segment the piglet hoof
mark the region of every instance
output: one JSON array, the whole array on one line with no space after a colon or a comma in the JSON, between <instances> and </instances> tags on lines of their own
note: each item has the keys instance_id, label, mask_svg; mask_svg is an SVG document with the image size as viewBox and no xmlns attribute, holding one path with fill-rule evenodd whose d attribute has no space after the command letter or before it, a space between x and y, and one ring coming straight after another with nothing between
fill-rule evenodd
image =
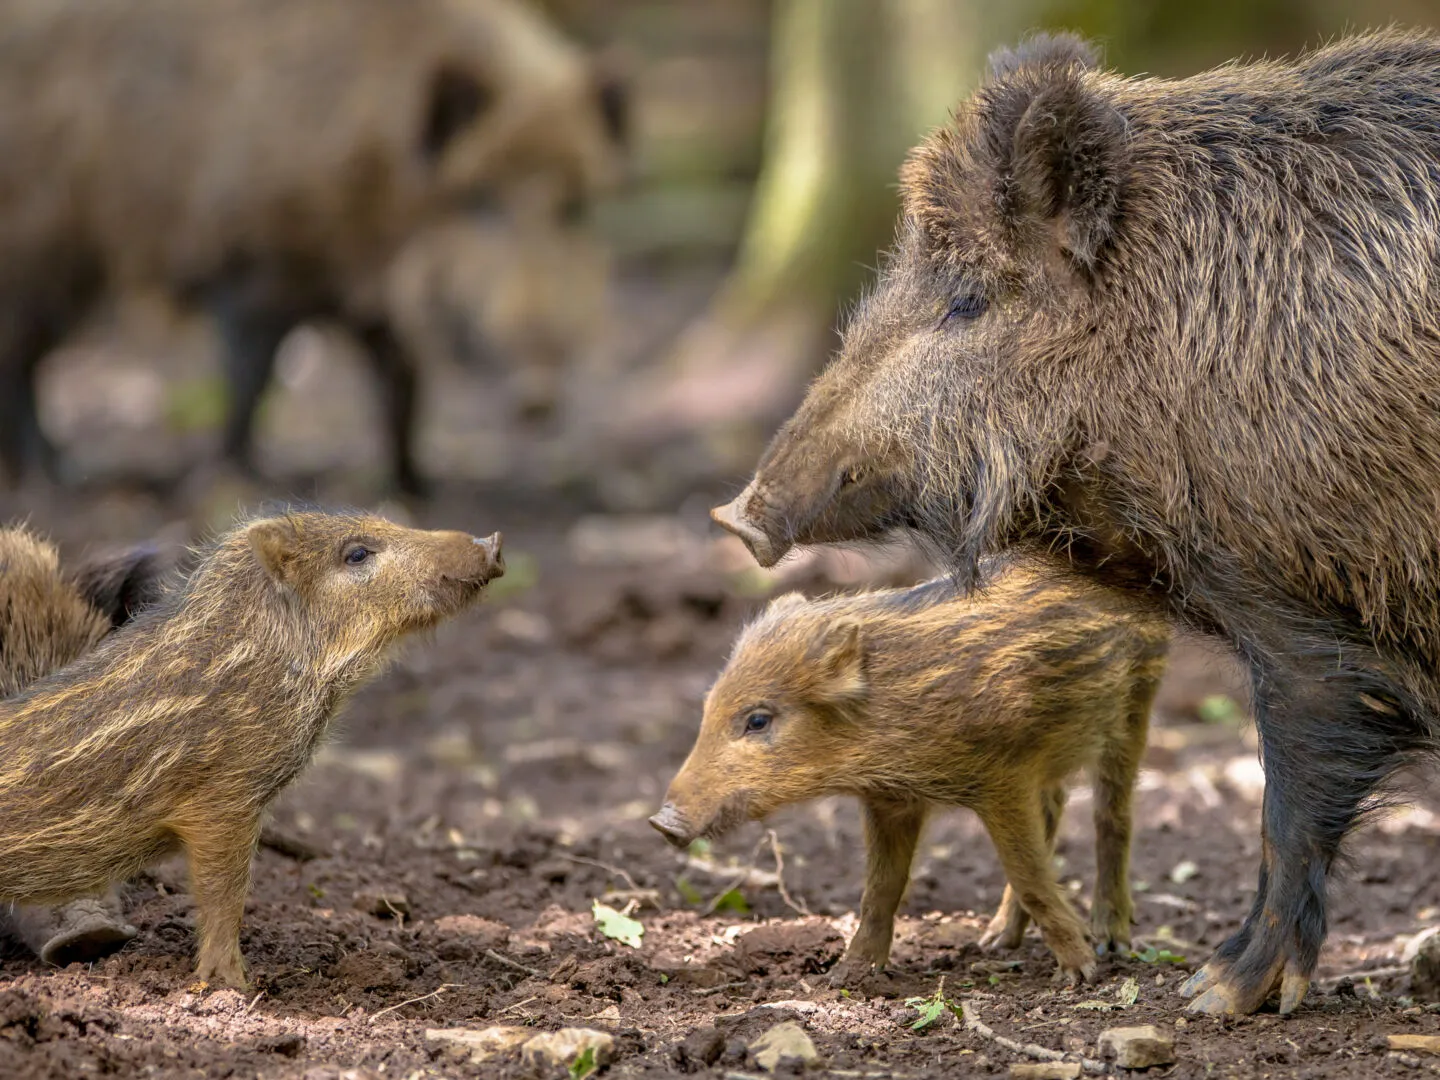
<instances>
[{"instance_id":1,"label":"piglet hoof","mask_svg":"<svg viewBox=\"0 0 1440 1080\"><path fill-rule=\"evenodd\" d=\"M992 952L1014 950L1022 944L1025 926L1021 924L997 914L979 939L978 944L982 949Z\"/></svg>"},{"instance_id":2,"label":"piglet hoof","mask_svg":"<svg viewBox=\"0 0 1440 1080\"><path fill-rule=\"evenodd\" d=\"M196 970L196 980L209 986L221 986L243 991L249 988L244 963L237 951L233 956L228 956L209 962L202 960Z\"/></svg>"},{"instance_id":3,"label":"piglet hoof","mask_svg":"<svg viewBox=\"0 0 1440 1080\"><path fill-rule=\"evenodd\" d=\"M1052 983L1068 988L1075 988L1082 984L1096 982L1097 965L1093 959L1088 958L1084 962L1076 964L1061 962L1059 967L1052 979Z\"/></svg>"},{"instance_id":4,"label":"piglet hoof","mask_svg":"<svg viewBox=\"0 0 1440 1080\"><path fill-rule=\"evenodd\" d=\"M1101 914L1092 920L1090 931L1096 955L1102 958L1112 955L1125 957L1131 950L1132 939L1131 932L1131 918L1127 915L1109 915Z\"/></svg>"}]
</instances>

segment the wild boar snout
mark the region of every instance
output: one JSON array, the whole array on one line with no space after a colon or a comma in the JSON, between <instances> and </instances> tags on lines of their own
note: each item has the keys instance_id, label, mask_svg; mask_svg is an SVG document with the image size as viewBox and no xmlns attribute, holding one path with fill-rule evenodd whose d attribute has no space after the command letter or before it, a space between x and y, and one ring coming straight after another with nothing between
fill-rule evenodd
<instances>
[{"instance_id":1,"label":"wild boar snout","mask_svg":"<svg viewBox=\"0 0 1440 1080\"><path fill-rule=\"evenodd\" d=\"M764 524L757 524L749 516L748 507L751 502L751 489L747 489L729 503L711 510L711 519L736 536L745 544L758 564L767 569L776 565L792 546L787 542L777 542L772 538Z\"/></svg>"},{"instance_id":2,"label":"wild boar snout","mask_svg":"<svg viewBox=\"0 0 1440 1080\"><path fill-rule=\"evenodd\" d=\"M649 818L649 823L672 845L678 848L686 848L694 840L694 831L690 824L673 803L667 802L662 806L661 810Z\"/></svg>"}]
</instances>

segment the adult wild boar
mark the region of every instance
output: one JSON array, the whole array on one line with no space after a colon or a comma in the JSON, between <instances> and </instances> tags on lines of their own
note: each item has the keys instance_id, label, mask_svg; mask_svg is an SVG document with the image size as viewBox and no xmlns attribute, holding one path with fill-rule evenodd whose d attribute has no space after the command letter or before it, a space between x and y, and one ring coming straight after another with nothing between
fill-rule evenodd
<instances>
[{"instance_id":1,"label":"adult wild boar","mask_svg":"<svg viewBox=\"0 0 1440 1080\"><path fill-rule=\"evenodd\" d=\"M520 188L530 204L537 188L560 211L611 183L621 168L622 103L617 85L519 0L5 0L0 5L0 376L9 384L0 399L0 472L56 463L35 416L36 365L109 293L157 285L214 316L232 396L223 436L224 454L241 467L249 465L253 416L282 339L302 321L330 317L347 326L366 350L381 383L395 479L406 490L420 486L411 452L416 378L384 305L386 268L407 239L429 223Z\"/></svg>"},{"instance_id":2,"label":"adult wild boar","mask_svg":"<svg viewBox=\"0 0 1440 1080\"><path fill-rule=\"evenodd\" d=\"M1026 540L1050 541L1096 579L1155 597L1192 626L1224 636L1250 666L1266 779L1259 889L1246 921L1184 989L1200 1013L1253 1012L1277 988L1283 1013L1302 1001L1326 932L1326 885L1341 843L1403 764L1435 746L1440 695L1440 39L1394 31L1346 39L1292 61L1228 66L1183 80L1127 79L1097 69L1091 49L1073 37L1042 37L993 57L988 77L948 127L931 135L906 162L897 250L847 328L841 351L767 450L749 487L716 515L768 566L795 544L879 537L892 526L912 527L968 579L982 554Z\"/></svg>"}]
</instances>

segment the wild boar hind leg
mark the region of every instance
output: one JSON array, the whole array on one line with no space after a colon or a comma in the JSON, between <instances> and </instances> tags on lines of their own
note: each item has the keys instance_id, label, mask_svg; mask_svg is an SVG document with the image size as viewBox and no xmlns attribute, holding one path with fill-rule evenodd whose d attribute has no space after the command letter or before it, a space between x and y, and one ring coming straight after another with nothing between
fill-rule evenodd
<instances>
[{"instance_id":1,"label":"wild boar hind leg","mask_svg":"<svg viewBox=\"0 0 1440 1080\"><path fill-rule=\"evenodd\" d=\"M1013 886L1007 882L1000 906L979 941L981 948L1014 949L1019 947L1030 919ZM1053 859L1056 837L1066 801L1066 792L1063 785L1051 785L1041 793L1041 804L1047 850Z\"/></svg>"},{"instance_id":2,"label":"wild boar hind leg","mask_svg":"<svg viewBox=\"0 0 1440 1080\"><path fill-rule=\"evenodd\" d=\"M841 961L832 971L830 981L835 987L854 982L874 968L882 968L887 963L893 938L894 918L908 885L912 860L924 823L927 807L919 800L864 799L862 804L867 858L867 874L861 906L860 924Z\"/></svg>"},{"instance_id":3,"label":"wild boar hind leg","mask_svg":"<svg viewBox=\"0 0 1440 1080\"><path fill-rule=\"evenodd\" d=\"M1057 979L1071 983L1092 980L1096 969L1096 959L1083 924L1066 900L1057 881L1047 841L1042 798L1036 793L1016 792L1014 797L1001 800L980 810L980 815L993 842L1010 886L1023 906L1039 926L1045 941L1059 964Z\"/></svg>"},{"instance_id":4,"label":"wild boar hind leg","mask_svg":"<svg viewBox=\"0 0 1440 1080\"><path fill-rule=\"evenodd\" d=\"M1150 712L1158 680L1149 680L1138 690L1116 738L1102 752L1095 771L1094 823L1096 834L1097 867L1091 914L1091 930L1097 954L1128 952L1132 940L1133 902L1129 879L1130 852L1132 842L1134 789L1147 741Z\"/></svg>"}]
</instances>

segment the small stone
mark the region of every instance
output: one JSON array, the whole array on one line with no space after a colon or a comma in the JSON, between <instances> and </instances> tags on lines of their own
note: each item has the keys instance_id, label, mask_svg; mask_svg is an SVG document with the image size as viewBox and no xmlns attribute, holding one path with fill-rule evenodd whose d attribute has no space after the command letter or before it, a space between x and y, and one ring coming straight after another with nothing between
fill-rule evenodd
<instances>
[{"instance_id":1,"label":"small stone","mask_svg":"<svg viewBox=\"0 0 1440 1080\"><path fill-rule=\"evenodd\" d=\"M1081 1074L1082 1068L1079 1062L1038 1062L1036 1063L1017 1063L1009 1066L1009 1075L1018 1080L1076 1080Z\"/></svg>"},{"instance_id":2,"label":"small stone","mask_svg":"<svg viewBox=\"0 0 1440 1080\"><path fill-rule=\"evenodd\" d=\"M408 899L403 892L392 890L372 890L368 889L357 892L354 897L354 907L358 910L381 918L407 918L411 911Z\"/></svg>"},{"instance_id":3,"label":"small stone","mask_svg":"<svg viewBox=\"0 0 1440 1080\"><path fill-rule=\"evenodd\" d=\"M510 934L509 927L497 921L469 914L443 916L435 921L434 926L437 933L449 937L472 939L479 948L503 948L508 941Z\"/></svg>"},{"instance_id":4,"label":"small stone","mask_svg":"<svg viewBox=\"0 0 1440 1080\"><path fill-rule=\"evenodd\" d=\"M583 1028L563 1028L555 1032L536 1035L523 1045L522 1054L525 1061L533 1067L557 1066L568 1069L587 1049L593 1052L592 1063L596 1069L606 1066L614 1054L615 1040L613 1035L598 1030Z\"/></svg>"},{"instance_id":5,"label":"small stone","mask_svg":"<svg viewBox=\"0 0 1440 1080\"><path fill-rule=\"evenodd\" d=\"M458 1028L427 1029L425 1033L426 1041L435 1044L452 1046L469 1051L471 1063L483 1062L494 1055L522 1046L536 1035L533 1028L517 1026L496 1026L484 1029Z\"/></svg>"},{"instance_id":6,"label":"small stone","mask_svg":"<svg viewBox=\"0 0 1440 1080\"><path fill-rule=\"evenodd\" d=\"M775 1072L783 1060L797 1060L806 1065L818 1059L818 1053L808 1034L795 1021L786 1021L771 1027L747 1047L758 1066L769 1072Z\"/></svg>"},{"instance_id":7,"label":"small stone","mask_svg":"<svg viewBox=\"0 0 1440 1080\"><path fill-rule=\"evenodd\" d=\"M712 1065L719 1059L725 1048L725 1040L723 1034L712 1025L694 1030L676 1048L674 1054L675 1062L685 1072L697 1072Z\"/></svg>"},{"instance_id":8,"label":"small stone","mask_svg":"<svg viewBox=\"0 0 1440 1080\"><path fill-rule=\"evenodd\" d=\"M1099 1037L1099 1045L1102 1051L1111 1051L1119 1068L1142 1069L1175 1062L1173 1040L1162 1033L1153 1025L1141 1026L1113 1028L1103 1031Z\"/></svg>"},{"instance_id":9,"label":"small stone","mask_svg":"<svg viewBox=\"0 0 1440 1080\"><path fill-rule=\"evenodd\" d=\"M1440 1056L1440 1036L1415 1034L1392 1034L1387 1036L1387 1048L1394 1051L1410 1051Z\"/></svg>"}]
</instances>

